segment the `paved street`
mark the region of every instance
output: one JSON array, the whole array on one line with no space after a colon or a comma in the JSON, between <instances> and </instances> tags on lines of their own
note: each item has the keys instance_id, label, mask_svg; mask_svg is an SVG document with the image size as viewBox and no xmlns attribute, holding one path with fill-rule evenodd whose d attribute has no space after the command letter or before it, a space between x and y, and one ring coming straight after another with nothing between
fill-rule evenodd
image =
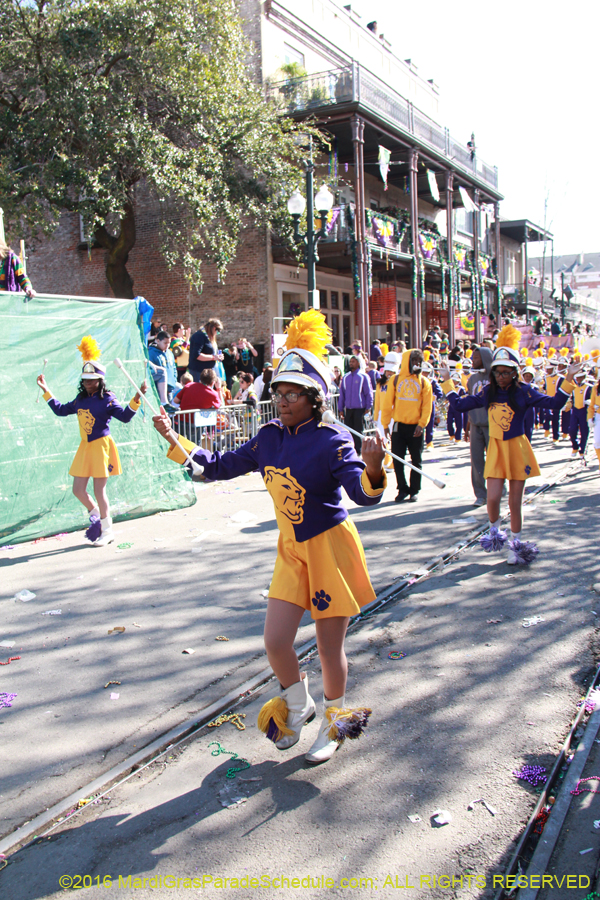
<instances>
[{"instance_id":1,"label":"paved street","mask_svg":"<svg viewBox=\"0 0 600 900\"><path fill-rule=\"evenodd\" d=\"M465 886L460 896L492 896L492 879L505 863L535 802L535 792L512 777L511 770L526 763L550 766L595 663L590 644L596 624L597 598L589 588L599 577L597 557L588 543L600 526L598 470L574 468L572 476L539 498L526 514L526 538L536 540L543 552L531 570L512 570L500 559L469 548L455 562L358 627L349 638L349 702L374 708L369 732L358 744L345 746L327 766L307 771L302 759L318 723L309 726L298 747L280 755L255 729L256 714L273 687L247 702L244 733L229 724L201 732L54 833L53 838L16 855L0 876L0 888L11 900L58 896L60 874L123 877L284 875L315 878L372 877L378 889L391 889L387 876L418 885L421 875L479 875L489 887ZM277 535L270 501L257 475L229 483L200 487L194 508L118 525L117 543L132 543L128 549L82 547L76 534L2 552L2 640L16 640L6 655L22 657L2 669L1 690L17 693L13 707L0 713L3 748L2 834L9 832L263 668L262 621ZM374 585L378 591L464 537L473 526L451 520L473 516L467 446L433 451L426 469L449 483L445 491L425 486L417 507L393 504L394 483L379 508L351 510L365 546ZM567 443L554 449L535 437L544 482L568 459ZM207 747L215 739L253 764L234 779L224 779L230 757L212 757ZM234 809L223 809L218 793L231 784L248 800ZM185 886L158 892L148 883L130 896L190 896ZM305 664L315 698L321 694L318 660ZM91 888L89 896L129 897L127 888ZM437 808L450 810L453 821L438 829L429 819ZM446 888L422 888L412 896L449 896ZM37 594L26 604L9 598L24 587ZM466 805L482 796L498 812L494 817L480 803L470 812ZM522 618L537 615L545 620L526 630ZM309 619L299 634L299 644L313 633ZM407 658L389 661L389 649L402 649ZM240 888L234 896L256 896L255 890Z\"/></svg>"}]
</instances>

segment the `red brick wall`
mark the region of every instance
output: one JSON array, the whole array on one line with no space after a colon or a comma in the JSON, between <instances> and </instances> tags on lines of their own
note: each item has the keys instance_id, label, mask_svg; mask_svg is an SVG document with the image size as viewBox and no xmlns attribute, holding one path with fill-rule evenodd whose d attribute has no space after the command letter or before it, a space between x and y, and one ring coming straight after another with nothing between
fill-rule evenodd
<instances>
[{"instance_id":1,"label":"red brick wall","mask_svg":"<svg viewBox=\"0 0 600 900\"><path fill-rule=\"evenodd\" d=\"M141 188L136 196L136 244L130 255L127 268L134 281L134 293L145 297L155 308L155 316L171 329L174 322L180 321L194 330L212 316L222 318L225 328L220 342L225 342L245 336L253 343L261 344L270 341L271 317L268 306L268 236L264 230L250 226L243 232L238 253L231 265L224 283L219 281L215 267L207 263L203 264L204 285L201 294L189 287L180 270L168 268L159 250L160 240L156 202ZM79 216L64 213L57 230L52 237L43 241L28 253L28 273L36 290L41 293L92 296L113 296L105 275L106 251L99 248L91 250L77 249L80 242Z\"/></svg>"}]
</instances>

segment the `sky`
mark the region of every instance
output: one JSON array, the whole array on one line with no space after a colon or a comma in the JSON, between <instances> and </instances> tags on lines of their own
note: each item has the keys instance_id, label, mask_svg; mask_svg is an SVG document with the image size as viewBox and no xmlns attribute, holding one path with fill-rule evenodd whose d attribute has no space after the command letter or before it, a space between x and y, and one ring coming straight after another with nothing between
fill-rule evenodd
<instances>
[{"instance_id":1,"label":"sky","mask_svg":"<svg viewBox=\"0 0 600 900\"><path fill-rule=\"evenodd\" d=\"M479 158L499 168L499 188L505 197L501 205L502 218L527 219L543 228L545 201L547 197L546 228L554 234L555 253L600 252L600 193L596 179L600 146L600 1L574 0L570 3L507 0L493 4L463 0L458 5L440 0L411 4L397 0L351 0L365 22L375 19L398 57L412 59L424 79L433 78L440 90L441 107L439 120L457 140L474 132ZM542 255L543 244L530 244L530 255Z\"/></svg>"}]
</instances>

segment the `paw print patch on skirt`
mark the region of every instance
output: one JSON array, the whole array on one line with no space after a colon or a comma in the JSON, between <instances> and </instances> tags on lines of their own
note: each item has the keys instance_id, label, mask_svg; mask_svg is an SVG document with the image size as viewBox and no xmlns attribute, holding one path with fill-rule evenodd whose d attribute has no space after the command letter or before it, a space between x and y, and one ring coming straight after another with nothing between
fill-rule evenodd
<instances>
[{"instance_id":1,"label":"paw print patch on skirt","mask_svg":"<svg viewBox=\"0 0 600 900\"><path fill-rule=\"evenodd\" d=\"M328 609L331 602L331 597L323 590L316 592L314 597L312 599L312 603L318 610L322 612Z\"/></svg>"}]
</instances>

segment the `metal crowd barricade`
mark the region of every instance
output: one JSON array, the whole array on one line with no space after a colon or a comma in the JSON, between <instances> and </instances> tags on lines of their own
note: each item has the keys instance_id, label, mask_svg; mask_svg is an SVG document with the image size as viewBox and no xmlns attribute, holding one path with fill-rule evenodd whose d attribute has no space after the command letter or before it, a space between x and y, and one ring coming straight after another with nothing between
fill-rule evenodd
<instances>
[{"instance_id":1,"label":"metal crowd barricade","mask_svg":"<svg viewBox=\"0 0 600 900\"><path fill-rule=\"evenodd\" d=\"M272 400L258 402L256 409L242 403L209 410L195 409L175 412L170 414L173 430L197 445L210 452L218 451L223 452L234 450L255 436L262 425L277 417L277 410ZM375 429L372 413L370 410L365 417L364 433L369 435L374 433ZM330 400L331 409L337 417L338 411L338 395L333 395Z\"/></svg>"}]
</instances>

